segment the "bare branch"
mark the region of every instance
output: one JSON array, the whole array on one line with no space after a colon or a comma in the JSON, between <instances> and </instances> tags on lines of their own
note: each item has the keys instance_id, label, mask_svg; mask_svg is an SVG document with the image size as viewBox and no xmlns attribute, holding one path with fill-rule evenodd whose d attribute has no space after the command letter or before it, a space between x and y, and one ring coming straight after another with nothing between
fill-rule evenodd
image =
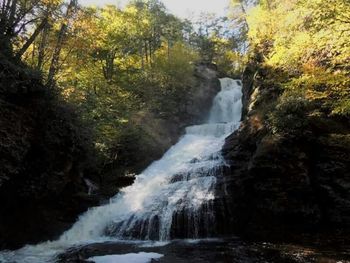
<instances>
[{"instance_id":1,"label":"bare branch","mask_svg":"<svg viewBox=\"0 0 350 263\"><path fill-rule=\"evenodd\" d=\"M15 32L16 35L18 35L26 26L39 20L41 18L36 17L38 18L34 18L31 20L29 20L25 22L20 26L18 28Z\"/></svg>"}]
</instances>

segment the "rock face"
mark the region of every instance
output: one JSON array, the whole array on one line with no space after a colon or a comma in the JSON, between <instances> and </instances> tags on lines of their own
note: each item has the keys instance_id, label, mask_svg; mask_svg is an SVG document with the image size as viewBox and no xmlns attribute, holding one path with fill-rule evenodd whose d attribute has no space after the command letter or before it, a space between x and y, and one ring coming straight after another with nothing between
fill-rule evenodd
<instances>
[{"instance_id":1,"label":"rock face","mask_svg":"<svg viewBox=\"0 0 350 263\"><path fill-rule=\"evenodd\" d=\"M85 211L88 207L97 202L97 200L88 196L89 187L87 181L88 171L94 168L90 165L95 162L89 159L94 153L91 140L89 139L88 132L79 121L73 108L53 94L48 94L41 83L40 76L34 73L24 65L1 58L0 67L0 72L7 72L0 77L0 241L0 249L9 248L17 248L26 243L33 243L53 238L57 236L74 222L78 214Z\"/></svg>"},{"instance_id":2,"label":"rock face","mask_svg":"<svg viewBox=\"0 0 350 263\"><path fill-rule=\"evenodd\" d=\"M108 197L116 193L119 187L133 183L133 177L104 177L116 180L102 180L94 166L94 158L95 154L92 143L89 137L89 130L80 123L73 108L53 94L49 95L41 84L40 76L36 76L24 65L19 65L10 61L0 60L0 72L8 72L0 77L0 249L14 249L29 243L35 243L57 237L74 223L78 215L83 212L89 207L98 204L101 198ZM153 161L158 158L179 138L185 126L199 122L204 115L199 114L198 108L210 109L212 99L220 89L220 86L215 67L208 65L199 65L195 74L197 79L196 90L193 99L193 105L189 105L187 114L174 120L157 119L152 116L141 116L147 138L141 148L122 149L130 152L130 156L120 160L120 163L112 164L107 169L114 170L113 165L118 165L124 171L139 172ZM104 196L92 196L88 194L97 182L103 187Z\"/></svg>"},{"instance_id":3,"label":"rock face","mask_svg":"<svg viewBox=\"0 0 350 263\"><path fill-rule=\"evenodd\" d=\"M137 154L138 151L130 151L135 156L129 156L129 160L133 159L133 165L139 163L134 170L134 172L140 172L149 165L150 162L161 157L171 146L177 142L179 138L184 132L185 127L203 123L209 114L212 105L213 99L220 90L220 82L218 78L218 73L215 65L211 64L200 64L196 65L194 74L195 82L190 89L193 90L191 95L190 102L186 107L185 112L170 119L168 118L162 118L151 113L143 113L135 117L133 121L135 123L142 124L140 129L142 129L147 140L145 141L146 147L145 152L141 151L139 157Z\"/></svg>"},{"instance_id":4,"label":"rock face","mask_svg":"<svg viewBox=\"0 0 350 263\"><path fill-rule=\"evenodd\" d=\"M195 89L192 96L192 103L187 106L187 111L186 111L188 115L185 122L181 127L196 124L201 124L206 121L206 119L208 116L215 96L221 89L220 83L218 78L218 74L217 67L213 64L207 64L203 63L199 64L195 67L195 76L196 78Z\"/></svg>"},{"instance_id":5,"label":"rock face","mask_svg":"<svg viewBox=\"0 0 350 263\"><path fill-rule=\"evenodd\" d=\"M247 69L243 78L245 99L244 119L239 130L227 138L222 152L230 167L218 178L216 203L217 217L217 231L222 235L228 235L234 233L254 238L270 239L275 238L284 239L296 237L302 233L318 233L339 229L347 232L350 228L350 124L349 120L332 118L322 115L308 116L308 126L299 131L300 136L283 136L273 133L266 121L263 110L275 102L279 95L273 85L268 84L262 85L252 79L256 78L255 70Z\"/></svg>"},{"instance_id":6,"label":"rock face","mask_svg":"<svg viewBox=\"0 0 350 263\"><path fill-rule=\"evenodd\" d=\"M89 167L86 163L89 152L83 135L81 135L72 116L73 112L63 105L54 105L54 100L47 98L43 94L30 98L26 98L22 101L0 98L0 156L0 248L15 248L25 243L34 242L52 238L58 235L75 221L77 215L98 201L88 196L88 186L85 180L85 170Z\"/></svg>"}]
</instances>

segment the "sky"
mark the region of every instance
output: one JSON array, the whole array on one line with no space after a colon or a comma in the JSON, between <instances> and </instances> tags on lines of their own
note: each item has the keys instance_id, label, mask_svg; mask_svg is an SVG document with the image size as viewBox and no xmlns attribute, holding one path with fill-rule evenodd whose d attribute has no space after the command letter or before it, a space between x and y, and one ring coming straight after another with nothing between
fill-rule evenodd
<instances>
[{"instance_id":1,"label":"sky","mask_svg":"<svg viewBox=\"0 0 350 263\"><path fill-rule=\"evenodd\" d=\"M196 16L202 12L213 13L220 15L225 15L225 10L229 4L230 0L161 0L166 6L170 12L182 18L192 18ZM123 3L127 2L127 0L80 0L79 3L85 5L95 5L102 6L105 4L113 4L118 5L118 2Z\"/></svg>"}]
</instances>

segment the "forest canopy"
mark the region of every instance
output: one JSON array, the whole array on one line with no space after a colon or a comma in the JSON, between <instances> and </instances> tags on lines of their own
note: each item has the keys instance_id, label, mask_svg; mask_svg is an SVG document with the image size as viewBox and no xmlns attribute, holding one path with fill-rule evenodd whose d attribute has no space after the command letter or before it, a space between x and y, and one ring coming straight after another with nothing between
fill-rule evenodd
<instances>
[{"instance_id":1,"label":"forest canopy","mask_svg":"<svg viewBox=\"0 0 350 263\"><path fill-rule=\"evenodd\" d=\"M346 0L327 1L323 0L263 0L259 1L231 0L228 17L217 17L211 14L203 14L196 20L191 21L178 18L169 12L160 0L132 0L123 8L111 5L100 7L84 7L75 0L0 0L0 34L2 54L24 62L41 75L42 80L49 89L59 94L68 102L75 105L85 124L92 129L95 144L101 154L108 158L115 155L115 148L132 128L139 126L140 116L153 116L157 118L176 118L184 114L193 88L195 66L199 63L215 63L223 76L239 77L246 66L253 61L271 72L273 85L278 86L290 104L294 97L297 102L301 99L322 113L331 116L350 116L349 82L350 50L349 42L350 26L350 3Z\"/></svg>"},{"instance_id":2,"label":"forest canopy","mask_svg":"<svg viewBox=\"0 0 350 263\"><path fill-rule=\"evenodd\" d=\"M286 0L282 1L262 0L258 5L250 10L246 17L249 28L248 36L251 53L261 57L263 65L275 72L280 72L280 79L276 78L276 82L280 84L287 93L304 98L326 114L333 115L350 115L350 46L349 42L350 32L350 2L346 0L327 1L323 0Z\"/></svg>"},{"instance_id":3,"label":"forest canopy","mask_svg":"<svg viewBox=\"0 0 350 263\"><path fill-rule=\"evenodd\" d=\"M195 82L194 67L200 63L214 63L231 75L239 75L240 68L236 61L242 57L239 46L240 40L234 37L232 20L210 14L203 14L195 21L183 20L170 13L160 0L133 0L123 7L108 5L101 7L88 7L80 5L77 0L0 0L0 30L2 54L24 62L41 75L42 81L50 91L56 93L69 103L75 106L87 128L91 129L96 147L105 158L114 158L117 149L129 134L135 137L147 137L140 130L140 116L152 116L159 119L177 119L185 114L186 108L190 101ZM134 135L141 132L140 136Z\"/></svg>"}]
</instances>

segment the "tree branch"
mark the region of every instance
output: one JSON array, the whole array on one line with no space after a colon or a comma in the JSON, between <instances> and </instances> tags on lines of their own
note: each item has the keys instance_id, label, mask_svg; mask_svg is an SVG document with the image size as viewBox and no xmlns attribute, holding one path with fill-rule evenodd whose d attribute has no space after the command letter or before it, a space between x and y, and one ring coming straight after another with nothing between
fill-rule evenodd
<instances>
[{"instance_id":1,"label":"tree branch","mask_svg":"<svg viewBox=\"0 0 350 263\"><path fill-rule=\"evenodd\" d=\"M18 58L22 57L22 56L26 51L29 47L34 41L39 34L44 28L47 24L48 23L48 19L46 16L36 29L28 40L18 52L17 51L16 57Z\"/></svg>"}]
</instances>

